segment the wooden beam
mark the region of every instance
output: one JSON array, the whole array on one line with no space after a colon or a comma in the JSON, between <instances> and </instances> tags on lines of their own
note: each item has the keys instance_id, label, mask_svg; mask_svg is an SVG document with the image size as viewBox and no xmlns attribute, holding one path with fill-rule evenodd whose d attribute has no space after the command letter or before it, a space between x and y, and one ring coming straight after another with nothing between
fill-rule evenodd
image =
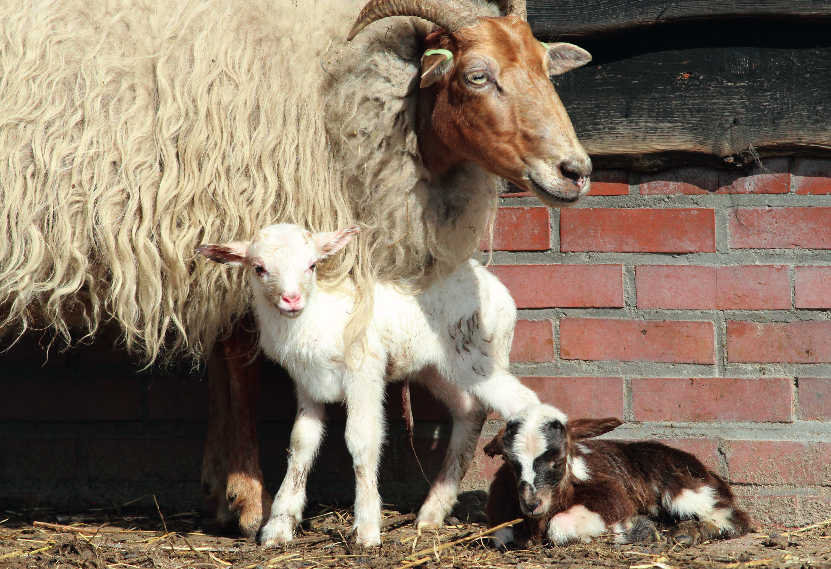
<instances>
[{"instance_id":1,"label":"wooden beam","mask_svg":"<svg viewBox=\"0 0 831 569\"><path fill-rule=\"evenodd\" d=\"M721 18L754 17L801 19L831 18L831 0L688 0L681 2L669 2L665 0L527 0L528 21L535 33L540 36L556 36L560 35L585 36L614 31L618 32L651 25L689 20Z\"/></svg>"},{"instance_id":2,"label":"wooden beam","mask_svg":"<svg viewBox=\"0 0 831 569\"><path fill-rule=\"evenodd\" d=\"M653 170L684 164L703 164L727 168L742 168L757 156L798 155L831 156L831 41L826 26L775 22L756 22L743 28L731 21L666 27L659 32L584 42L580 44L596 56L593 64L553 79L578 135L597 166Z\"/></svg>"}]
</instances>

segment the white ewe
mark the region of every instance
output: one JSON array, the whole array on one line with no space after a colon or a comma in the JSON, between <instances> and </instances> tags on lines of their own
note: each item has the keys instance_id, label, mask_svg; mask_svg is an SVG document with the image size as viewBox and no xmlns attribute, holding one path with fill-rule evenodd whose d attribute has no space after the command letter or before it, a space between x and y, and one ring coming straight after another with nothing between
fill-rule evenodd
<instances>
[{"instance_id":1,"label":"white ewe","mask_svg":"<svg viewBox=\"0 0 831 569\"><path fill-rule=\"evenodd\" d=\"M257 536L260 543L267 545L291 541L294 527L301 520L307 476L324 434L324 403L345 402L347 407L346 442L353 459L356 480L355 523L358 544L380 545L381 502L377 486L377 471L384 434L383 400L385 383L414 376L449 406L455 420L447 459L418 517L418 525L439 526L455 501L461 479L472 456L485 414L480 402L508 417L530 404L538 403L538 397L507 371L515 318L515 306L506 288L474 260L464 263L446 279L414 295L390 285L378 284L374 290L374 312L362 352L350 356L344 348L343 332L354 306L354 283L348 280L337 288L326 288L315 280L316 262L343 248L360 229L356 226L330 233L312 233L295 225L279 224L265 228L253 241L201 246L196 250L216 262L246 266L251 281L262 350L286 368L296 383L299 410L291 436L288 471L273 504L270 519Z\"/></svg>"}]
</instances>

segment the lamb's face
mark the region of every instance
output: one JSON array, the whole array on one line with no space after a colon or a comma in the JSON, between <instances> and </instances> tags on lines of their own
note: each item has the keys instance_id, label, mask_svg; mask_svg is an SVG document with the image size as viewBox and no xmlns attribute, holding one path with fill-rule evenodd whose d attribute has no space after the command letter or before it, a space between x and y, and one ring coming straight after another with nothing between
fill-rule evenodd
<instances>
[{"instance_id":1,"label":"lamb's face","mask_svg":"<svg viewBox=\"0 0 831 569\"><path fill-rule=\"evenodd\" d=\"M295 318L301 314L314 287L316 263L321 256L312 233L295 225L277 224L265 228L249 246L247 257L247 267L253 287L276 307L284 317Z\"/></svg>"},{"instance_id":2,"label":"lamb's face","mask_svg":"<svg viewBox=\"0 0 831 569\"><path fill-rule=\"evenodd\" d=\"M218 263L246 267L255 294L273 304L284 317L295 318L301 314L314 290L316 265L318 261L342 249L361 230L358 225L332 232L313 233L293 224L275 224L263 229L252 242L239 241L221 244L204 244L196 248L197 252Z\"/></svg>"},{"instance_id":3,"label":"lamb's face","mask_svg":"<svg viewBox=\"0 0 831 569\"><path fill-rule=\"evenodd\" d=\"M567 473L568 467L568 436L565 416L558 409L545 405L535 405L525 409L507 423L502 440L502 452L504 460L510 464L517 478L520 507L525 515L533 517L541 517L550 509L554 492Z\"/></svg>"}]
</instances>

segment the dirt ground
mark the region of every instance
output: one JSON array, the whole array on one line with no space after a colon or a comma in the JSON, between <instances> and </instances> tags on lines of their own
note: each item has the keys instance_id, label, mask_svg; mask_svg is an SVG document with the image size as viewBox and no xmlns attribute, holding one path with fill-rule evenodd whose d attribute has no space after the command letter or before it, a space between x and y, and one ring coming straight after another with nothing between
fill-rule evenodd
<instances>
[{"instance_id":1,"label":"dirt ground","mask_svg":"<svg viewBox=\"0 0 831 569\"><path fill-rule=\"evenodd\" d=\"M319 505L307 512L308 518L294 543L278 549L262 549L250 540L221 534L209 516L195 512L163 514L162 510L130 514L123 508L82 512L62 512L46 509L0 512L0 566L13 568L46 567L57 569L82 568L251 568L283 567L289 569L326 567L405 568L410 566L468 568L513 568L520 569L594 567L635 569L712 568L831 568L831 521L790 531L765 527L740 539L707 543L687 549L667 542L645 545L618 545L602 538L588 544L574 544L566 547L542 546L501 552L486 546L484 537L478 537L487 527L480 523L463 523L451 518L449 526L418 536L412 522L414 515L386 510L382 547L364 550L352 545L349 539L351 517L348 510Z\"/></svg>"}]
</instances>

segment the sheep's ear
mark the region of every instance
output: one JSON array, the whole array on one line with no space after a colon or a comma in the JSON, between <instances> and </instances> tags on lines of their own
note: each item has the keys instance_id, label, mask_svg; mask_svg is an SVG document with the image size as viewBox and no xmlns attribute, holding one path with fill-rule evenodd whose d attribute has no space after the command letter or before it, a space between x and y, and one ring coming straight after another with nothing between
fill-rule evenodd
<instances>
[{"instance_id":1,"label":"sheep's ear","mask_svg":"<svg viewBox=\"0 0 831 569\"><path fill-rule=\"evenodd\" d=\"M333 232L326 232L314 234L313 238L320 254L322 259L340 250L347 245L352 238L360 232L360 226L355 225L350 227Z\"/></svg>"},{"instance_id":2,"label":"sheep's ear","mask_svg":"<svg viewBox=\"0 0 831 569\"><path fill-rule=\"evenodd\" d=\"M499 431L496 436L483 447L484 452L490 457L492 458L497 455L502 455L504 451L503 443L503 439L505 432L505 427L503 426Z\"/></svg>"},{"instance_id":3,"label":"sheep's ear","mask_svg":"<svg viewBox=\"0 0 831 569\"><path fill-rule=\"evenodd\" d=\"M558 75L587 64L591 61L592 57L587 51L579 47L569 43L558 42L547 44L549 59L548 71L550 76Z\"/></svg>"},{"instance_id":4,"label":"sheep's ear","mask_svg":"<svg viewBox=\"0 0 831 569\"><path fill-rule=\"evenodd\" d=\"M623 424L620 420L614 417L609 417L602 419L572 419L567 422L567 428L573 439L577 440L595 437L611 431Z\"/></svg>"},{"instance_id":5,"label":"sheep's ear","mask_svg":"<svg viewBox=\"0 0 831 569\"><path fill-rule=\"evenodd\" d=\"M226 264L233 266L242 266L247 258L248 242L234 242L226 244L204 244L196 248L196 252L216 262Z\"/></svg>"},{"instance_id":6,"label":"sheep's ear","mask_svg":"<svg viewBox=\"0 0 831 569\"><path fill-rule=\"evenodd\" d=\"M426 51L422 58L421 63L422 75L421 77L420 88L425 88L431 85L437 81L449 71L452 67L453 54L449 50L443 49L432 49Z\"/></svg>"}]
</instances>

